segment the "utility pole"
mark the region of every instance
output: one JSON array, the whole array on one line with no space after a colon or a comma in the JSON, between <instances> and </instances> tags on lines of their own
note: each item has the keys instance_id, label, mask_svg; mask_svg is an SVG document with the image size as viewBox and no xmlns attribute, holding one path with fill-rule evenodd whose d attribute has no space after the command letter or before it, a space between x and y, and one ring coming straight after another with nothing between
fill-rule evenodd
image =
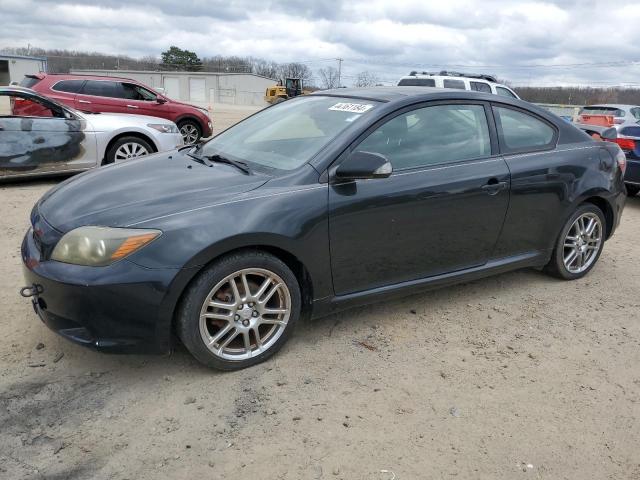
<instances>
[{"instance_id":1,"label":"utility pole","mask_svg":"<svg viewBox=\"0 0 640 480\"><path fill-rule=\"evenodd\" d=\"M338 88L342 87L341 86L341 67L343 60L342 58L338 58L336 59L338 62Z\"/></svg>"}]
</instances>

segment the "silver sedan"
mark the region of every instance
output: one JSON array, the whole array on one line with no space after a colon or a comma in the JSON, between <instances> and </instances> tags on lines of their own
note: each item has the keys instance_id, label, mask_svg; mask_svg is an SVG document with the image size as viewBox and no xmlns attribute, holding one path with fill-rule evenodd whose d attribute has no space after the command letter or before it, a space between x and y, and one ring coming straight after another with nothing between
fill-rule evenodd
<instances>
[{"instance_id":1,"label":"silver sedan","mask_svg":"<svg viewBox=\"0 0 640 480\"><path fill-rule=\"evenodd\" d=\"M85 114L51 100L30 90L16 87L0 87L0 179L41 175L72 173L157 152L171 150L183 144L182 136L173 122L155 117L125 114Z\"/></svg>"}]
</instances>

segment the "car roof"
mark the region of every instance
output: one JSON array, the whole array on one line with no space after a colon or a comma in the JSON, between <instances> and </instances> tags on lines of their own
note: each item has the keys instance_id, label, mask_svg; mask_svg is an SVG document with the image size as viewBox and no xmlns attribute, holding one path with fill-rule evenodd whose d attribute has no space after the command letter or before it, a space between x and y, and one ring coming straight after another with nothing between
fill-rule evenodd
<instances>
[{"instance_id":1,"label":"car roof","mask_svg":"<svg viewBox=\"0 0 640 480\"><path fill-rule=\"evenodd\" d=\"M57 78L61 80L102 80L121 81L125 81L137 83L141 83L139 81L129 78L124 77L108 76L93 75L85 74L68 74L46 73L43 78L47 77Z\"/></svg>"},{"instance_id":2,"label":"car roof","mask_svg":"<svg viewBox=\"0 0 640 480\"><path fill-rule=\"evenodd\" d=\"M506 103L521 104L526 103L517 99L504 96L497 96L494 94L468 90L444 88L417 86L385 86L383 87L349 88L341 88L314 92L313 95L320 95L340 97L349 97L359 99L366 99L383 102L394 102L414 97L426 100L451 99L472 99ZM528 108L532 108L530 104L526 104Z\"/></svg>"},{"instance_id":3,"label":"car roof","mask_svg":"<svg viewBox=\"0 0 640 480\"><path fill-rule=\"evenodd\" d=\"M604 107L606 108L629 109L638 107L637 105L619 104L595 104L591 105L588 105L583 108L587 108Z\"/></svg>"}]
</instances>

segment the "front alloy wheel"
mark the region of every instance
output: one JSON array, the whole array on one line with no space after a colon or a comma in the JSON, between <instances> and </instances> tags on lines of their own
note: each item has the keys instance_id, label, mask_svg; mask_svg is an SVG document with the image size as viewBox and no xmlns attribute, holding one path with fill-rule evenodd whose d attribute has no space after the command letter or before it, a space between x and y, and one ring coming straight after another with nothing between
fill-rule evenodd
<instances>
[{"instance_id":1,"label":"front alloy wheel","mask_svg":"<svg viewBox=\"0 0 640 480\"><path fill-rule=\"evenodd\" d=\"M198 128L194 123L190 122L183 122L179 128L181 135L182 133L183 140L185 145L190 145L196 143L200 137L200 132Z\"/></svg>"},{"instance_id":2,"label":"front alloy wheel","mask_svg":"<svg viewBox=\"0 0 640 480\"><path fill-rule=\"evenodd\" d=\"M284 281L278 275L268 270L251 268L237 271L221 280L209 293L202 306L200 313L200 333L203 341L212 354L224 360L245 360L266 351L275 343L285 330L291 313L291 295Z\"/></svg>"},{"instance_id":3,"label":"front alloy wheel","mask_svg":"<svg viewBox=\"0 0 640 480\"><path fill-rule=\"evenodd\" d=\"M245 250L221 258L201 272L185 293L177 316L177 333L186 347L199 361L208 366L224 370L233 370L243 368L265 360L278 351L290 336L301 311L301 293L297 278L285 263L276 257L265 252L254 250Z\"/></svg>"},{"instance_id":4,"label":"front alloy wheel","mask_svg":"<svg viewBox=\"0 0 640 480\"><path fill-rule=\"evenodd\" d=\"M115 152L114 160L117 162L149 154L149 152L145 146L137 142L129 142L123 144L119 146Z\"/></svg>"}]
</instances>

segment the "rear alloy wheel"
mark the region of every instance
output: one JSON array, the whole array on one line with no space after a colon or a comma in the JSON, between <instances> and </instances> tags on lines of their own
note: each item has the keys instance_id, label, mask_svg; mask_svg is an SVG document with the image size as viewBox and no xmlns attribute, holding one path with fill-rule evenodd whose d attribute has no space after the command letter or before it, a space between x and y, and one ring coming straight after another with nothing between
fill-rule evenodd
<instances>
[{"instance_id":1,"label":"rear alloy wheel","mask_svg":"<svg viewBox=\"0 0 640 480\"><path fill-rule=\"evenodd\" d=\"M296 278L286 265L277 258L262 252L246 252L222 259L204 272L187 293L179 320L179 335L185 345L196 358L206 365L225 370L233 370L243 368L265 360L278 350L287 339L300 312L300 291Z\"/></svg>"},{"instance_id":2,"label":"rear alloy wheel","mask_svg":"<svg viewBox=\"0 0 640 480\"><path fill-rule=\"evenodd\" d=\"M147 155L153 152L151 145L143 139L136 137L124 137L117 140L110 148L105 157L105 163L110 164L110 163L119 162L142 156Z\"/></svg>"},{"instance_id":3,"label":"rear alloy wheel","mask_svg":"<svg viewBox=\"0 0 640 480\"><path fill-rule=\"evenodd\" d=\"M569 280L580 278L587 274L596 263L601 253L605 238L605 219L600 209L594 205L584 204L568 220L560 235L551 260L547 266L548 271L557 277Z\"/></svg>"},{"instance_id":4,"label":"rear alloy wheel","mask_svg":"<svg viewBox=\"0 0 640 480\"><path fill-rule=\"evenodd\" d=\"M195 144L200 138L201 134L200 128L195 121L187 120L179 123L179 129L182 136L185 145Z\"/></svg>"},{"instance_id":5,"label":"rear alloy wheel","mask_svg":"<svg viewBox=\"0 0 640 480\"><path fill-rule=\"evenodd\" d=\"M627 194L629 197L633 197L637 195L640 191L640 186L637 185L627 184L626 185Z\"/></svg>"}]
</instances>

